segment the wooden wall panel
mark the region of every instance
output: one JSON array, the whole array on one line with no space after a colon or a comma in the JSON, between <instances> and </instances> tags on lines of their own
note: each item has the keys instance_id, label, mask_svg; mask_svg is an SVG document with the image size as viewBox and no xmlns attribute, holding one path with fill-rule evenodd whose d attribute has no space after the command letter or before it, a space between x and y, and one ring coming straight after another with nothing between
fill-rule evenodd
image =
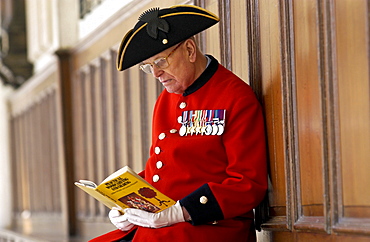
<instances>
[{"instance_id":1,"label":"wooden wall panel","mask_svg":"<svg viewBox=\"0 0 370 242\"><path fill-rule=\"evenodd\" d=\"M151 138L150 134L151 112L159 90L157 82L145 75L136 67L123 72L117 72L115 66L116 51L108 50L82 67L76 70L73 93L74 101L74 114L73 119L75 134L75 145L76 175L75 180L88 179L98 183L111 173L125 165L129 165L138 172L142 170L148 157ZM86 222L106 220L107 209L83 192L77 190L77 204L80 210L78 218Z\"/></svg>"},{"instance_id":2,"label":"wooden wall panel","mask_svg":"<svg viewBox=\"0 0 370 242\"><path fill-rule=\"evenodd\" d=\"M133 166L135 153L133 147L132 136L133 138L133 123L132 114L133 112L131 104L131 95L132 97L131 88L132 81L131 78L131 70L127 70L122 73L121 72L122 80L124 83L123 88L124 86L123 92L125 107L124 112L125 110L123 123L121 125L126 132L121 134L123 139L124 139L127 149L126 148L127 154L127 160L122 162L127 162L127 164L131 167Z\"/></svg>"},{"instance_id":3,"label":"wooden wall panel","mask_svg":"<svg viewBox=\"0 0 370 242\"><path fill-rule=\"evenodd\" d=\"M113 136L114 158L113 156L114 163L114 167L120 167L123 161L128 161L125 157L127 154L126 146L123 134L126 132L122 129L126 129L126 125L124 123L125 119L124 112L126 105L125 106L123 91L124 93L124 81L120 79L124 76L117 72L115 67L115 63L117 54L115 50L109 50L110 54L110 61L109 66L110 64L112 70L111 74L112 96L113 96L112 103L112 110L113 120L112 122Z\"/></svg>"},{"instance_id":4,"label":"wooden wall panel","mask_svg":"<svg viewBox=\"0 0 370 242\"><path fill-rule=\"evenodd\" d=\"M222 62L222 56L221 45L219 27L218 25L215 25L206 30L207 33L205 37L205 48L204 52L207 53L212 54L221 64ZM218 1L216 0L211 0L206 2L204 8L205 8L210 11L217 14L219 11Z\"/></svg>"},{"instance_id":5,"label":"wooden wall panel","mask_svg":"<svg viewBox=\"0 0 370 242\"><path fill-rule=\"evenodd\" d=\"M140 68L131 68L130 73L130 86L131 98L130 103L132 112L131 117L127 117L132 120L132 134L130 142L132 142L133 147L134 151L134 154L132 158L132 168L136 171L141 171L143 168L144 157L143 154L142 131L143 133L142 121L143 117L141 111L142 105L142 101L141 94L142 92L140 84Z\"/></svg>"},{"instance_id":6,"label":"wooden wall panel","mask_svg":"<svg viewBox=\"0 0 370 242\"><path fill-rule=\"evenodd\" d=\"M92 80L91 78L92 86L92 96L93 102L92 106L93 120L94 125L93 129L94 153L93 155L94 159L94 176L91 180L98 182L104 180L108 173L109 160L105 159L105 145L107 144L105 128L104 123L107 118L106 113L106 100L105 93L109 86L107 86L106 81L104 77L105 67L102 61L102 58L98 58L93 60L90 64L90 68L92 68ZM96 204L97 210L97 217L106 217L106 210L103 204L98 203Z\"/></svg>"},{"instance_id":7,"label":"wooden wall panel","mask_svg":"<svg viewBox=\"0 0 370 242\"><path fill-rule=\"evenodd\" d=\"M227 68L227 69L232 70L232 54L231 37L232 33L231 26L231 5L230 0L219 0L218 3L218 15L220 19L220 21L218 24L218 32L220 33L218 41L220 42L220 46L221 56L219 60L220 63ZM216 13L217 15L217 12L213 12Z\"/></svg>"},{"instance_id":8,"label":"wooden wall panel","mask_svg":"<svg viewBox=\"0 0 370 242\"><path fill-rule=\"evenodd\" d=\"M370 146L369 140L370 134L370 112L369 93L370 89L369 82L369 34L366 22L369 16L367 9L367 1L337 1L336 6L337 47L338 67L338 82L341 142L341 160L343 191L343 204L345 207L358 206L370 206L370 196L362 197L368 192L366 187L362 184L370 184L370 178L367 172L370 168L370 158L368 150ZM357 216L365 216L359 214Z\"/></svg>"},{"instance_id":9,"label":"wooden wall panel","mask_svg":"<svg viewBox=\"0 0 370 242\"><path fill-rule=\"evenodd\" d=\"M132 159L131 138L131 119L129 118L131 115L131 110L129 105L130 101L130 92L129 73L127 72L120 73L114 70L113 75L113 81L115 84L114 92L116 97L115 112L115 122L114 120L115 128L115 136L116 160L116 167L120 167L124 165L128 165L131 166ZM116 52L114 49L114 56L116 56Z\"/></svg>"},{"instance_id":10,"label":"wooden wall panel","mask_svg":"<svg viewBox=\"0 0 370 242\"><path fill-rule=\"evenodd\" d=\"M366 186L370 181L365 171L369 169L370 153L366 147L370 147L370 125L369 56L370 58L369 23L370 5L368 1L295 1L277 1L275 5L268 1L259 1L261 32L261 54L263 97L268 135L272 189L270 193L270 220L263 225L265 230L280 231L271 233L272 237L261 234L262 238L268 238L274 241L290 241L314 239L316 233L326 233L332 236L317 237L330 241L351 239L345 234L369 235L369 197L366 192ZM287 221L279 219L274 212L276 201L280 198L286 201ZM272 80L280 80L271 75L271 66L276 66L277 73L282 77L273 93L269 92ZM278 133L273 131L275 126L277 131L282 131L281 144L275 143ZM278 227L283 222L291 232L284 234L284 226ZM283 193L284 185L282 181L286 182L287 193ZM280 147L282 156L275 159ZM366 241L368 237L362 236L357 239ZM273 43L277 52L273 52ZM277 94L275 100L271 94ZM280 179L274 179L280 175Z\"/></svg>"},{"instance_id":11,"label":"wooden wall panel","mask_svg":"<svg viewBox=\"0 0 370 242\"><path fill-rule=\"evenodd\" d=\"M95 181L96 175L95 176L96 168L96 164L94 154L95 149L94 144L94 121L95 123L93 112L93 92L94 84L93 80L94 76L94 67L88 65L83 69L86 69L84 82L83 95L84 99L83 108L84 121L83 122L85 134L83 138L84 140L84 145L85 159L84 164L87 171L87 177L82 179L84 179ZM88 199L88 216L93 218L96 214L96 202L93 198L89 196Z\"/></svg>"},{"instance_id":12,"label":"wooden wall panel","mask_svg":"<svg viewBox=\"0 0 370 242\"><path fill-rule=\"evenodd\" d=\"M30 123L29 112L25 112L22 116L23 116L21 124L22 128L22 133L20 137L22 139L23 147L23 158L20 163L19 167L22 175L22 187L21 194L24 195L23 200L21 211L20 210L21 213L26 212L26 214L28 213L31 208L30 199L31 195L30 188L30 175L29 166L27 160L30 159L30 145L32 142L30 139L30 127L27 125Z\"/></svg>"},{"instance_id":13,"label":"wooden wall panel","mask_svg":"<svg viewBox=\"0 0 370 242\"><path fill-rule=\"evenodd\" d=\"M323 219L314 218L322 224L317 223L313 226L310 220L304 221L306 216L324 217L324 189L323 150L325 148L323 144L323 117L320 72L319 57L319 40L318 9L317 2L309 1L293 1L293 7L294 33L294 70L293 84L296 90L296 115L297 131L298 153L295 161L297 181L295 188L297 195L296 203L298 208L297 214L301 230L304 222L311 230L314 227L323 228Z\"/></svg>"},{"instance_id":14,"label":"wooden wall panel","mask_svg":"<svg viewBox=\"0 0 370 242\"><path fill-rule=\"evenodd\" d=\"M18 214L22 207L22 200L21 185L22 185L20 173L21 171L19 165L22 155L22 143L20 137L21 130L20 121L21 117L19 115L18 117L14 117L10 123L11 130L10 134L11 144L11 159L12 157L11 168L12 182L14 189L12 196L13 200L13 210L14 214Z\"/></svg>"},{"instance_id":15,"label":"wooden wall panel","mask_svg":"<svg viewBox=\"0 0 370 242\"><path fill-rule=\"evenodd\" d=\"M139 70L139 74L140 96L140 108L141 124L140 122L141 128L141 146L142 160L141 162L142 166L141 170L145 169L146 162L149 157L149 150L151 142L151 133L149 133L150 128L151 124L151 114L153 113L149 113L149 105L148 96L150 92L148 81L149 77L151 80L151 75L149 75Z\"/></svg>"},{"instance_id":16,"label":"wooden wall panel","mask_svg":"<svg viewBox=\"0 0 370 242\"><path fill-rule=\"evenodd\" d=\"M247 1L230 1L230 8L229 12L230 16L231 34L230 38L232 52L231 57L231 68L233 72L246 82L249 83L249 70L248 45L250 44L247 39L247 21L240 21L242 19L247 20ZM235 33L240 33L238 35Z\"/></svg>"},{"instance_id":17,"label":"wooden wall panel","mask_svg":"<svg viewBox=\"0 0 370 242\"><path fill-rule=\"evenodd\" d=\"M72 98L73 108L72 112L73 120L73 138L74 150L75 150L73 159L75 160L74 165L75 175L78 179L87 179L87 171L85 162L84 141L85 127L83 114L84 80L86 77L84 72L77 72L74 76L72 86L73 93ZM86 207L87 201L87 197L82 193L76 192L76 204L77 218L82 218L87 214Z\"/></svg>"},{"instance_id":18,"label":"wooden wall panel","mask_svg":"<svg viewBox=\"0 0 370 242\"><path fill-rule=\"evenodd\" d=\"M149 125L147 127L147 136L146 138L148 143L147 144L148 149L146 154L149 155L149 149L151 145L151 137L152 127L151 122L155 103L160 93L164 89L163 85L150 75L147 75L145 80L147 83L147 89L146 87L147 93L145 94L147 97L147 121Z\"/></svg>"},{"instance_id":19,"label":"wooden wall panel","mask_svg":"<svg viewBox=\"0 0 370 242\"><path fill-rule=\"evenodd\" d=\"M370 43L369 39L370 31L369 22L370 10L370 5L368 1L359 0L355 1L350 1L343 0L336 2L334 7L336 20L335 22L336 54L337 59L336 64L337 71L336 76L337 85L338 115L338 135L341 139L338 143L340 154L339 158L337 162L338 174L337 181L339 185L337 193L335 194L338 201L338 211L339 217L334 231L342 232L361 233L370 234L370 224L368 220L370 217L370 197L366 188L370 181L366 171L370 169L369 161L370 155L368 147L370 147L370 127L369 123L370 115Z\"/></svg>"},{"instance_id":20,"label":"wooden wall panel","mask_svg":"<svg viewBox=\"0 0 370 242\"><path fill-rule=\"evenodd\" d=\"M105 170L106 173L109 174L113 173L116 169L115 159L114 154L115 153L114 146L114 114L113 116L114 109L113 105L115 97L113 94L113 80L112 76L116 69L113 60L112 56L112 52L109 50L105 52L101 58L102 72L101 79L106 87L102 95L103 102L102 105L102 116L103 120L102 127L104 132L103 143L103 149L104 153L103 158L103 162L107 162L107 166Z\"/></svg>"},{"instance_id":21,"label":"wooden wall panel","mask_svg":"<svg viewBox=\"0 0 370 242\"><path fill-rule=\"evenodd\" d=\"M53 131L56 130L59 134L62 129L60 119L61 116L59 112L53 110L60 110L61 108L59 105L60 102L57 100L58 96L57 90L52 90L52 92L49 96L48 106L47 108L48 112L48 116L45 117L46 121L48 118L50 121L46 136L48 139L45 143L49 143L50 155L47 159L51 160L50 164L50 168L51 172L47 174L49 178L44 181L48 182L51 180L60 180L60 183L56 182L51 183L50 191L52 204L51 203L52 211L56 210L61 212L61 213L65 212L66 203L60 198L61 190L63 195L65 191L64 184L65 183L63 177L65 173L61 168L64 164L61 162L55 162L55 160L63 160L64 156L62 151L60 143L63 138L59 135L55 135ZM65 216L65 214L62 215Z\"/></svg>"},{"instance_id":22,"label":"wooden wall panel","mask_svg":"<svg viewBox=\"0 0 370 242\"><path fill-rule=\"evenodd\" d=\"M19 89L9 100L9 106L11 114L10 122L13 129L13 173L15 175L14 192L15 209L13 220L16 229L26 234L37 234L42 235L46 234L51 227L55 228L55 235L64 236L68 233L66 225L67 221L66 196L64 185L64 169L62 155L63 150L60 114L60 106L58 106L58 72L57 63L53 63L43 72L36 75L26 84Z\"/></svg>"},{"instance_id":23,"label":"wooden wall panel","mask_svg":"<svg viewBox=\"0 0 370 242\"><path fill-rule=\"evenodd\" d=\"M287 205L286 176L286 165L287 159L284 129L286 127L285 118L283 113L284 107L283 99L285 96L283 92L282 67L282 58L283 54L281 50L280 45L279 7L279 1L259 1L261 36L260 34L261 46L261 74L263 103L265 116L268 142L269 163L271 184L269 191L269 195L270 215L273 220L278 219L277 221L271 224L271 226L282 226L286 228Z\"/></svg>"}]
</instances>

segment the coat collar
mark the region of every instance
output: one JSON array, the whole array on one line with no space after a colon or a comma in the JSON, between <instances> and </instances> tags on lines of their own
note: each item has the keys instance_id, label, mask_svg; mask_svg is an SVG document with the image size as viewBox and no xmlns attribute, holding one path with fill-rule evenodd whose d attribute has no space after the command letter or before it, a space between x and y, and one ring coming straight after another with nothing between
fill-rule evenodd
<instances>
[{"instance_id":1,"label":"coat collar","mask_svg":"<svg viewBox=\"0 0 370 242\"><path fill-rule=\"evenodd\" d=\"M192 84L187 88L183 94L183 96L187 96L193 93L199 89L207 83L215 73L217 71L219 63L218 62L213 56L209 55L207 55L211 60L210 64L208 66L202 74L195 80L193 84Z\"/></svg>"}]
</instances>

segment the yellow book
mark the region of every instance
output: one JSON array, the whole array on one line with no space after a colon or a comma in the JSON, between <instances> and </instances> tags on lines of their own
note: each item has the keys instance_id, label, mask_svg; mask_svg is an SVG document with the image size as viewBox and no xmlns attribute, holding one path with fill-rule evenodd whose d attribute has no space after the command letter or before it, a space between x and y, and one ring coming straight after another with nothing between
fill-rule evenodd
<instances>
[{"instance_id":1,"label":"yellow book","mask_svg":"<svg viewBox=\"0 0 370 242\"><path fill-rule=\"evenodd\" d=\"M163 210L175 204L176 202L159 191L132 170L127 165L107 177L101 184L97 185L94 182L86 180L79 180L79 182L75 182L75 185L111 209L116 207L123 212L123 209L128 208L136 208L155 213Z\"/></svg>"}]
</instances>

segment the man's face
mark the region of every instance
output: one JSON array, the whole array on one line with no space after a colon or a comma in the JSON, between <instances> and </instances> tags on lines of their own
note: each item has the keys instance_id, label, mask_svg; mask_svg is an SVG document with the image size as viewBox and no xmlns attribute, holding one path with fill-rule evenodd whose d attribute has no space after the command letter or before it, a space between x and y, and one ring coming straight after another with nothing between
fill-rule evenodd
<instances>
[{"instance_id":1,"label":"man's face","mask_svg":"<svg viewBox=\"0 0 370 242\"><path fill-rule=\"evenodd\" d=\"M183 94L186 89L194 82L195 78L195 69L194 64L189 60L188 55L187 42L190 40L188 40L183 43L179 45L178 49L175 50L167 59L169 65L166 69L161 69L154 65L152 67L153 76L160 81L165 88L169 93ZM178 46L176 45L142 62L145 64L151 63L155 60L162 57L166 57Z\"/></svg>"}]
</instances>

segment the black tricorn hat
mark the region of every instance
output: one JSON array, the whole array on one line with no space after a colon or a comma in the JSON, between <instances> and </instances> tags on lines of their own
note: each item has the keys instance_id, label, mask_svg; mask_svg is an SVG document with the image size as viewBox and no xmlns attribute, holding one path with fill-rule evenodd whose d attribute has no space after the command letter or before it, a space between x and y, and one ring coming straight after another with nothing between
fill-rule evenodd
<instances>
[{"instance_id":1,"label":"black tricorn hat","mask_svg":"<svg viewBox=\"0 0 370 242\"><path fill-rule=\"evenodd\" d=\"M179 5L163 9L153 8L146 11L140 16L138 21L134 28L128 31L121 42L118 52L117 61L117 70L122 71L135 65L175 45L212 26L218 22L219 18L214 14L200 7L189 5Z\"/></svg>"}]
</instances>

